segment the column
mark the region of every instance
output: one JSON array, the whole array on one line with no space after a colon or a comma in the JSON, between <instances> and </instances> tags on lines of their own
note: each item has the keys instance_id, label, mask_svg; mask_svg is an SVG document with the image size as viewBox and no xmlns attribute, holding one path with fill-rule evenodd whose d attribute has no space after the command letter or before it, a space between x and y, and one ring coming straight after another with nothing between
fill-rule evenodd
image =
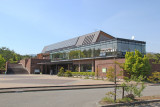
<instances>
[{"instance_id":1,"label":"column","mask_svg":"<svg viewBox=\"0 0 160 107\"><path fill-rule=\"evenodd\" d=\"M81 69L80 62L79 60L79 62L79 73Z\"/></svg>"},{"instance_id":2,"label":"column","mask_svg":"<svg viewBox=\"0 0 160 107\"><path fill-rule=\"evenodd\" d=\"M57 63L56 66L56 75L58 72L57 67Z\"/></svg>"},{"instance_id":3,"label":"column","mask_svg":"<svg viewBox=\"0 0 160 107\"><path fill-rule=\"evenodd\" d=\"M92 72L95 72L95 64L93 59L92 62Z\"/></svg>"}]
</instances>

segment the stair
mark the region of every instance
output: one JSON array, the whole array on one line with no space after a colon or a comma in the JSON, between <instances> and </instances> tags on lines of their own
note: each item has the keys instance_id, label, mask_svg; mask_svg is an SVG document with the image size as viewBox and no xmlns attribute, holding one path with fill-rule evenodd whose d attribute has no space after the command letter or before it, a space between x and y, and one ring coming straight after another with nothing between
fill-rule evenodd
<instances>
[{"instance_id":1,"label":"stair","mask_svg":"<svg viewBox=\"0 0 160 107\"><path fill-rule=\"evenodd\" d=\"M21 65L23 64L8 64L8 66L6 74L29 74L27 70Z\"/></svg>"}]
</instances>

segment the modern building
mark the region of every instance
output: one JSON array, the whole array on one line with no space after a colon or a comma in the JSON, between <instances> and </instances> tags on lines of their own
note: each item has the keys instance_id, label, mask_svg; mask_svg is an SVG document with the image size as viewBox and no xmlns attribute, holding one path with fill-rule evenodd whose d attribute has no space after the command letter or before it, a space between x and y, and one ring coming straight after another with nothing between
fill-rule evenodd
<instances>
[{"instance_id":1,"label":"modern building","mask_svg":"<svg viewBox=\"0 0 160 107\"><path fill-rule=\"evenodd\" d=\"M60 68L60 67L64 67L65 70L69 70L77 72L97 72L96 75L103 76L102 69L106 68L110 65L114 66L113 65L114 60L120 61L122 64L124 61L124 56L127 51L131 52L136 50L135 49L139 50L142 54L146 54L146 42L142 41L118 38L112 36L102 31L98 31L96 32L90 33L85 35L74 38L57 43L49 45L44 47L41 54L38 54L38 58L45 59L51 58L51 62L47 62L39 63L38 64L42 66L42 71L46 71L43 73L48 73L52 70L53 74L57 74Z\"/></svg>"},{"instance_id":2,"label":"modern building","mask_svg":"<svg viewBox=\"0 0 160 107\"><path fill-rule=\"evenodd\" d=\"M107 69L111 67L115 67L115 63L114 65L115 60L119 62L120 63L124 63L125 60L124 57L127 51L131 52L136 50L135 49L139 50L142 54L146 54L146 43L147 42L128 39L117 38L110 35L102 31L97 31L92 33L91 33L77 37L57 43L46 46L43 48L42 53L38 54L37 57L39 59L29 59L20 61L23 67L27 69L29 73L33 74L31 73L41 72L44 74L49 74L51 73L56 74L58 73L60 68L62 67L66 70L70 70L74 72L95 72L96 76L106 76ZM120 69L116 64L116 69L119 73Z\"/></svg>"}]
</instances>

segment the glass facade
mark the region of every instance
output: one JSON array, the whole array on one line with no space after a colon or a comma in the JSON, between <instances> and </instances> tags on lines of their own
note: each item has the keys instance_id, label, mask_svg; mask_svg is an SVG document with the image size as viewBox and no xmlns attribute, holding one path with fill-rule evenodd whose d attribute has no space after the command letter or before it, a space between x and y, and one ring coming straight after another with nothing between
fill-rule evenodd
<instances>
[{"instance_id":1,"label":"glass facade","mask_svg":"<svg viewBox=\"0 0 160 107\"><path fill-rule=\"evenodd\" d=\"M139 41L131 40L117 38L115 39L109 40L95 43L87 45L76 46L62 49L57 50L53 51L50 55L52 61L65 60L79 59L90 58L97 58L114 57L124 57L126 52L130 52L135 51L135 49L139 50L142 54L145 54L146 52L146 48L145 50L146 44L147 43Z\"/></svg>"}]
</instances>

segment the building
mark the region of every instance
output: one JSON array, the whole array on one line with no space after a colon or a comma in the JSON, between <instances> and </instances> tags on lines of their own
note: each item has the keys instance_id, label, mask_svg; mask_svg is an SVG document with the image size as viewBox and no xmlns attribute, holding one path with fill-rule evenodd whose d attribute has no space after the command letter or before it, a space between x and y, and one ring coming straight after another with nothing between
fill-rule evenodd
<instances>
[{"instance_id":1,"label":"building","mask_svg":"<svg viewBox=\"0 0 160 107\"><path fill-rule=\"evenodd\" d=\"M135 49L139 50L142 54L146 54L146 42L142 41L118 38L112 36L102 31L97 31L92 33L91 33L81 36L50 45L44 47L41 53L37 55L37 59L29 59L20 61L20 63L23 67L27 69L30 74L36 73L37 72L41 72L44 74L48 74L53 73L51 74L56 74L58 73L60 68L62 67L66 70L70 70L74 72L95 72L95 75L100 77L105 76L106 76L107 69L111 67L116 67L117 73L121 72L119 66L114 64L115 60L119 62L120 63L124 63L125 60L124 57L127 51L131 52L136 50Z\"/></svg>"},{"instance_id":2,"label":"building","mask_svg":"<svg viewBox=\"0 0 160 107\"><path fill-rule=\"evenodd\" d=\"M122 63L124 62L124 58L125 54L127 51L132 52L130 51L135 51L135 49L139 50L142 54L146 54L146 42L142 41L133 40L118 38L112 36L102 31L99 31L81 36L71 39L57 43L50 45L44 47L41 54L38 54L39 58L46 59L48 59L50 54L50 56L51 62L47 62L39 63L37 64L41 65L41 71L44 73L48 73L53 72L53 74L57 74L60 68L64 67L65 70L69 70L79 72L96 72L97 77L98 76L105 76L105 73L102 72L102 69L106 69L106 71L109 66L114 66L114 60L118 61ZM120 69L117 66L117 70Z\"/></svg>"}]
</instances>

